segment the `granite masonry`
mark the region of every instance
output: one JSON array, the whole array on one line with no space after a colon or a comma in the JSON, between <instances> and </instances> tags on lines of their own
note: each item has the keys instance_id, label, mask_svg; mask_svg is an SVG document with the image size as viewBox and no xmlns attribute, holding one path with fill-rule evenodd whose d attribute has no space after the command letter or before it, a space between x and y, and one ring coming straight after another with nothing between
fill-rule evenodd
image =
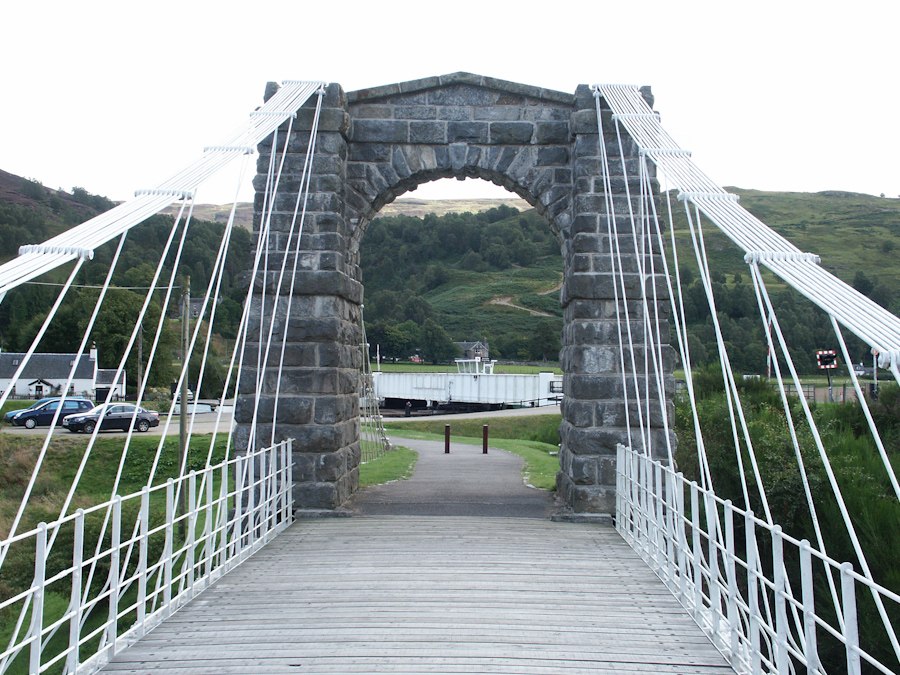
<instances>
[{"instance_id":1,"label":"granite masonry","mask_svg":"<svg viewBox=\"0 0 900 675\"><path fill-rule=\"evenodd\" d=\"M324 88L310 176L310 190L289 314L286 283L274 304L277 271L257 282L250 334L259 337L259 326L275 313L275 336L288 331L276 421L273 417L279 350L273 350L258 391L254 366L245 368L236 412L238 448L249 444L252 400L260 398L257 441L267 445L275 423L275 439L294 438L294 496L297 509L336 509L357 489L360 448L357 387L360 362L362 286L358 250L367 225L383 206L420 184L442 178L484 178L528 200L549 222L564 260L564 282L559 296L565 317L560 358L565 375L557 491L574 513L615 513L615 445L626 440L626 414L619 351L620 336L628 350L628 335L617 328L616 298L630 317L633 355L626 353L625 371L639 373L638 390L645 391L642 289L652 299L653 286L665 297L665 279L639 275L628 211L629 194L637 210L638 183L627 185L621 174L622 157L610 111L601 100L603 135L599 136L594 97L588 85L579 86L574 95L467 73L458 73L350 92L333 83ZM267 269L278 270L285 254L292 269L297 241L288 241L318 97L313 95L294 120L259 146L255 225L256 237L272 205ZM611 182L617 215L609 237L599 143L604 142L613 171ZM665 385L666 410L656 404L643 412L653 421L656 448L662 447L663 415L671 419L674 382L670 374ZM277 163L285 152L279 190L271 205L265 189L274 144ZM638 176L639 153L626 134L621 148L629 176ZM659 325L647 326L668 341L668 306L650 301ZM627 273L623 284L612 275L611 246ZM667 346L664 356L667 374L675 365L674 351ZM652 106L649 88L643 93ZM639 433L631 441L640 447ZM277 87L269 84L267 98ZM657 255L655 269L663 269Z\"/></svg>"}]
</instances>

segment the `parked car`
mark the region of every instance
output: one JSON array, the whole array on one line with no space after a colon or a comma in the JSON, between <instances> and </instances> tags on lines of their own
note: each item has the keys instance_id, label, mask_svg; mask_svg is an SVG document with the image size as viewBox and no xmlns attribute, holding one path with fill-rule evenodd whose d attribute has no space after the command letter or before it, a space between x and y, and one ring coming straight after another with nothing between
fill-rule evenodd
<instances>
[{"instance_id":1,"label":"parked car","mask_svg":"<svg viewBox=\"0 0 900 675\"><path fill-rule=\"evenodd\" d=\"M44 426L52 423L62 399L55 398L18 413L12 417L12 424L30 429L38 426ZM67 399L63 402L63 409L56 421L58 425L67 415L90 410L94 405L89 399L77 398Z\"/></svg>"},{"instance_id":2,"label":"parked car","mask_svg":"<svg viewBox=\"0 0 900 675\"><path fill-rule=\"evenodd\" d=\"M63 426L74 432L92 433L99 423L101 430L112 429L127 430L134 420L134 428L142 433L159 424L159 417L157 412L148 410L131 404L111 403L97 406L86 412L67 416L63 421Z\"/></svg>"},{"instance_id":3,"label":"parked car","mask_svg":"<svg viewBox=\"0 0 900 675\"><path fill-rule=\"evenodd\" d=\"M13 417L19 413L24 411L33 409L49 401L54 400L59 400L52 397L47 398L43 398L36 402L32 404L29 408L12 410L5 413L5 421L8 423L12 423Z\"/></svg>"}]
</instances>

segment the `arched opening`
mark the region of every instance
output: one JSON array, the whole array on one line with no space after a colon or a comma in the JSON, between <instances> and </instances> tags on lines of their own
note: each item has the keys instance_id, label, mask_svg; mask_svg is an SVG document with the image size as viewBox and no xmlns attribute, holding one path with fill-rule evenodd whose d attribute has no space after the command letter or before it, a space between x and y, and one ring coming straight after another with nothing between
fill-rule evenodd
<instances>
[{"instance_id":1,"label":"arched opening","mask_svg":"<svg viewBox=\"0 0 900 675\"><path fill-rule=\"evenodd\" d=\"M357 489L360 454L357 383L363 293L360 243L378 212L420 185L443 179L481 178L524 198L547 221L562 262L562 285L558 290L562 321L560 361L564 376L558 491L575 512L614 512L616 443L628 442L617 315L622 310L637 316L646 279L639 274L635 254L618 256L626 273L620 293L609 262L621 223L604 215L608 195L624 205L629 195L614 193L624 182L612 175L613 194L607 195L600 175L601 155L620 153L605 116L601 136L593 94L582 84L573 95L465 73L455 74L347 93L333 83L324 94L312 172L308 211L293 287L303 298L283 320L291 349L281 385L277 420L261 419L256 432L295 440L295 502L299 508L337 508ZM314 109L300 110L285 160L288 184L298 186ZM521 247L504 242L475 251L468 264L502 267L529 258L529 243L523 235ZM287 236L281 235L296 201L296 188L275 204L273 245L277 256L287 248ZM424 290L443 275L436 263L416 260L415 282ZM635 146L627 142L616 161L636 165ZM240 395L262 399L273 395L267 383L260 391L244 391ZM238 419L237 442L249 442L250 429ZM425 230L401 227L399 236L421 237ZM262 144L260 167L266 166L272 149ZM461 256L447 270L466 272ZM634 335L643 335L642 326L632 321Z\"/></svg>"},{"instance_id":2,"label":"arched opening","mask_svg":"<svg viewBox=\"0 0 900 675\"><path fill-rule=\"evenodd\" d=\"M484 181L469 180L466 187L459 181L443 179L426 185L435 187L428 194L455 196L448 201L430 202L409 197L418 192L412 191L385 207L367 226L359 247L365 302L365 324L373 362L447 364L455 372L453 357L479 356L499 363L493 373L508 373L510 361L548 370L558 367L563 315L559 300L563 268L558 242L544 218L526 202L501 188L502 199L464 199L466 195L478 194L478 184L487 185ZM401 408L410 398L416 411L429 407L473 409L505 406L540 406L553 396L535 399L511 388L506 401L499 403L500 391L489 401L457 401L458 406L449 406L447 401L416 399L413 393L384 401L388 408Z\"/></svg>"}]
</instances>

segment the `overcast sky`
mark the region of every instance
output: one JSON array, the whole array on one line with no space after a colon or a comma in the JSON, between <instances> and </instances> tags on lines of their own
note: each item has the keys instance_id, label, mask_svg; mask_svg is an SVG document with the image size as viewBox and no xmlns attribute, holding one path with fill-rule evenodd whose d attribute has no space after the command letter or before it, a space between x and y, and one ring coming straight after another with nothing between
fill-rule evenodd
<instances>
[{"instance_id":1,"label":"overcast sky","mask_svg":"<svg viewBox=\"0 0 900 675\"><path fill-rule=\"evenodd\" d=\"M841 190L900 196L897 70L900 2L864 0L850 3L758 0L753 2L631 1L495 2L491 0L439 2L256 0L252 2L165 0L144 3L33 0L6 4L2 11L0 114L0 169L69 190L75 185L119 201L162 182L242 123L261 100L266 81L288 79L327 80L350 90L463 70L570 93L580 83L625 83L652 86L664 126L681 146L692 151L695 162L718 184L781 191ZM479 181L440 181L406 195L430 198L492 196L499 189ZM224 203L234 198L234 173L199 191L198 201ZM250 199L249 180L240 197Z\"/></svg>"}]
</instances>

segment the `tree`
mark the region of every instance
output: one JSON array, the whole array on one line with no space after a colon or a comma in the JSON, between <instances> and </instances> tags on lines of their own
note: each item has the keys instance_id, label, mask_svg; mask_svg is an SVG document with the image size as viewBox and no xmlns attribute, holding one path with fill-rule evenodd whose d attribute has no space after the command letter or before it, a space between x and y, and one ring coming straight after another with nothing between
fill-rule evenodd
<instances>
[{"instance_id":1,"label":"tree","mask_svg":"<svg viewBox=\"0 0 900 675\"><path fill-rule=\"evenodd\" d=\"M537 325L531 336L529 344L532 359L544 361L551 359L557 360L561 346L559 332L554 324L553 320L544 320Z\"/></svg>"},{"instance_id":2,"label":"tree","mask_svg":"<svg viewBox=\"0 0 900 675\"><path fill-rule=\"evenodd\" d=\"M871 280L861 271L857 271L852 282L852 286L861 293L868 296L876 284Z\"/></svg>"},{"instance_id":3,"label":"tree","mask_svg":"<svg viewBox=\"0 0 900 675\"><path fill-rule=\"evenodd\" d=\"M421 330L421 345L425 359L431 361L434 365L439 361L446 361L460 355L460 349L451 339L444 329L431 319L427 318L424 323Z\"/></svg>"}]
</instances>

